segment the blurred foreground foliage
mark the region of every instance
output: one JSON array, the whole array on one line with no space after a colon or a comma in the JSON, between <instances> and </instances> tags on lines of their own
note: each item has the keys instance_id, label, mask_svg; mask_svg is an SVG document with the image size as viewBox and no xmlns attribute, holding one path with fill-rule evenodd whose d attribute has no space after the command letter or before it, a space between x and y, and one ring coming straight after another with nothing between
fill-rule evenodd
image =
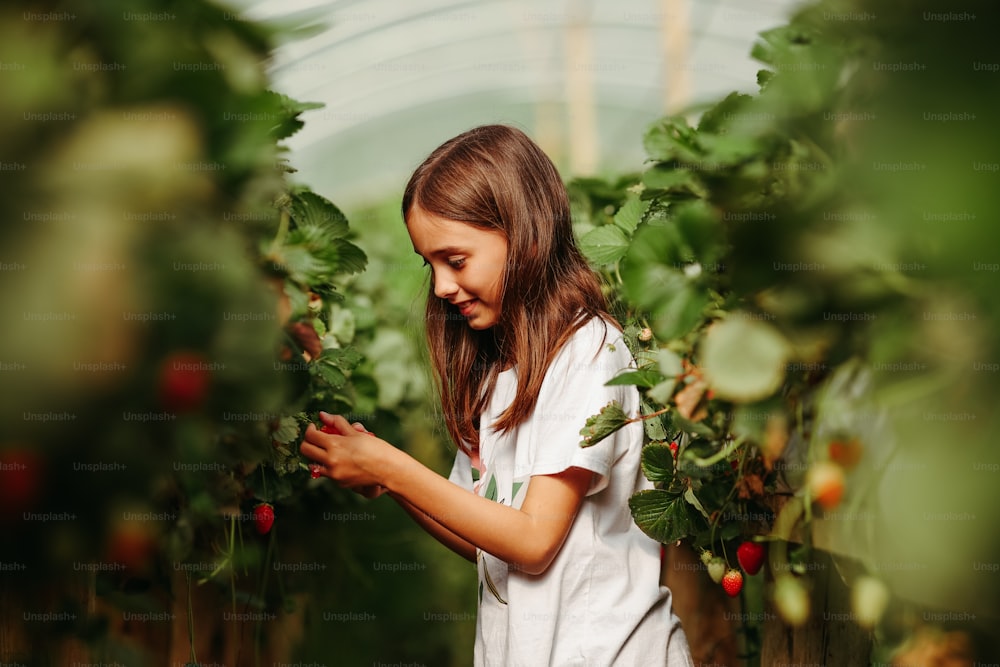
<instances>
[{"instance_id":1,"label":"blurred foreground foliage","mask_svg":"<svg viewBox=\"0 0 1000 667\"><path fill-rule=\"evenodd\" d=\"M210 2L116 1L99 3L17 3L0 8L0 243L3 266L0 305L5 321L0 360L0 522L5 534L0 579L5 640L0 658L26 664L58 664L73 659L140 665L176 661L290 660L299 655L346 664L405 659L437 664L451 663L453 624L428 621L425 613L457 607L447 575L438 576L403 513L377 509L325 480L312 480L297 447L305 426L320 408L360 419L395 443L403 436L396 410L422 387L400 388L412 374L389 329L378 325L369 296L350 288L350 278L368 263L345 216L330 201L291 181L283 141L303 125L302 114L318 105L297 102L268 90L267 60L279 32ZM265 503L274 507L275 525L264 535L255 529L254 508ZM382 643L383 623L392 623L397 643ZM393 599L372 594L389 577Z\"/></svg>"}]
</instances>

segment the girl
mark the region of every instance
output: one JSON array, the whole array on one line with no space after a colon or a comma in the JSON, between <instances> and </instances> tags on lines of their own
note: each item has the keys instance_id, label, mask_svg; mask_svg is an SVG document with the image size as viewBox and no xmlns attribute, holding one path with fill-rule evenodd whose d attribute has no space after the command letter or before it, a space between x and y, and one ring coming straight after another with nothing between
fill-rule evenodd
<instances>
[{"instance_id":1,"label":"girl","mask_svg":"<svg viewBox=\"0 0 1000 667\"><path fill-rule=\"evenodd\" d=\"M507 126L482 126L464 133L438 147L409 179L401 207L414 249L431 269L431 290L426 307L427 338L447 429L459 447L449 480L440 476L384 441L362 435L342 418L321 413L324 424L344 435L327 434L310 425L300 450L335 481L373 497L387 491L431 536L478 565L479 579L475 664L500 666L581 665L596 666L693 665L668 589L659 585L659 545L643 534L632 521L627 500L638 489L650 486L639 469L643 427L634 422L592 447L580 448L580 431L586 419L614 400L628 413L637 413L640 398L634 386L605 386L606 381L634 362L607 307L598 281L574 243L566 190L553 164L523 132Z\"/></svg>"}]
</instances>

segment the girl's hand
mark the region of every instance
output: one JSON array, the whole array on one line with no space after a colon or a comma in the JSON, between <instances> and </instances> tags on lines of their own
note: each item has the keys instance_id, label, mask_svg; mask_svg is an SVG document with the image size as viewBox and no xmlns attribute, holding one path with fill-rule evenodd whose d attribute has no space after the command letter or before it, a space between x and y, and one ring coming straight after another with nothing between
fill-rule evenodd
<instances>
[{"instance_id":1,"label":"girl's hand","mask_svg":"<svg viewBox=\"0 0 1000 667\"><path fill-rule=\"evenodd\" d=\"M315 470L324 475L368 498L376 498L386 489L378 483L377 467L374 463L379 447L389 447L388 443L377 439L359 423L349 425L342 417L320 412L320 418L324 426L322 431L312 425L308 427L300 450L304 456L316 462ZM358 434L365 434L370 437L360 439Z\"/></svg>"}]
</instances>

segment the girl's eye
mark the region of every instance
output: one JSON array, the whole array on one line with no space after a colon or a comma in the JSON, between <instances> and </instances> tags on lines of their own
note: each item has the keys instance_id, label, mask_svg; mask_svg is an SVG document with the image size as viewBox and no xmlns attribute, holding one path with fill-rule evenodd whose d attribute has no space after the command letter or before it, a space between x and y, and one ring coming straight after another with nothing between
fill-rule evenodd
<instances>
[{"instance_id":1,"label":"girl's eye","mask_svg":"<svg viewBox=\"0 0 1000 667\"><path fill-rule=\"evenodd\" d=\"M449 265L453 268L457 269L461 268L464 264L466 260L463 258L455 258L449 260Z\"/></svg>"}]
</instances>

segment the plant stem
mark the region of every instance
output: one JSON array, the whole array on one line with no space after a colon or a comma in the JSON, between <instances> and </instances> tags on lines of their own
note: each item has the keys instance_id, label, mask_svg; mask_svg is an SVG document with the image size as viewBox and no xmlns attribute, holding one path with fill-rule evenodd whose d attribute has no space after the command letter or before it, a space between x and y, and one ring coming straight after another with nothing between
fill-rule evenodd
<instances>
[{"instance_id":1,"label":"plant stem","mask_svg":"<svg viewBox=\"0 0 1000 667\"><path fill-rule=\"evenodd\" d=\"M290 220L290 216L287 210L282 210L278 229L275 236L270 245L267 254L272 257L276 257L278 250L283 243L289 229Z\"/></svg>"},{"instance_id":2,"label":"plant stem","mask_svg":"<svg viewBox=\"0 0 1000 667\"><path fill-rule=\"evenodd\" d=\"M188 628L190 655L190 661L194 664L198 663L196 655L194 631L193 611L193 607L191 585L191 576L190 571L186 571L185 575L187 586L187 606Z\"/></svg>"},{"instance_id":3,"label":"plant stem","mask_svg":"<svg viewBox=\"0 0 1000 667\"><path fill-rule=\"evenodd\" d=\"M741 436L732 441L715 454L708 458L694 457L693 462L700 467L708 467L724 459L741 446L746 440Z\"/></svg>"},{"instance_id":4,"label":"plant stem","mask_svg":"<svg viewBox=\"0 0 1000 667\"><path fill-rule=\"evenodd\" d=\"M623 426L629 424L641 421L662 415L672 409L669 405L663 408L648 414L643 415L641 413L635 417L627 419L623 425Z\"/></svg>"}]
</instances>

